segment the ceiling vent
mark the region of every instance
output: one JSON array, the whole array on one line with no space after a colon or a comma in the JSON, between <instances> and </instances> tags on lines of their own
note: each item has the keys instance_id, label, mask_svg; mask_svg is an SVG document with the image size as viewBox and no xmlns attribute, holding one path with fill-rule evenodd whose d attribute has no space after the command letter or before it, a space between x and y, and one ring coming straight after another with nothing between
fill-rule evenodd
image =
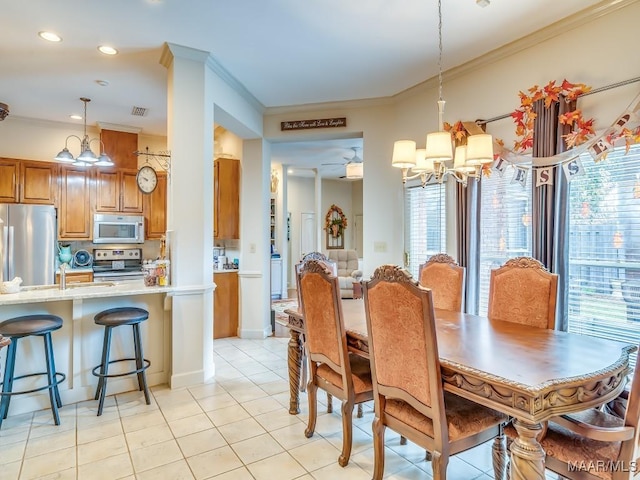
<instances>
[{"instance_id":1,"label":"ceiling vent","mask_svg":"<svg viewBox=\"0 0 640 480\"><path fill-rule=\"evenodd\" d=\"M138 116L143 117L147 115L148 109L147 108L134 106L132 109L131 114L134 116Z\"/></svg>"}]
</instances>

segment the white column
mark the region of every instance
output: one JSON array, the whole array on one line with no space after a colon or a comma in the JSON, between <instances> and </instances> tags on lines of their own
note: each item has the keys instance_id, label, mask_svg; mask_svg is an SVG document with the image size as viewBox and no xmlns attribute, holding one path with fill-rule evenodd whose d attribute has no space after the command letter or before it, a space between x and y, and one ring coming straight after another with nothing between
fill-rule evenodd
<instances>
[{"instance_id":1,"label":"white column","mask_svg":"<svg viewBox=\"0 0 640 480\"><path fill-rule=\"evenodd\" d=\"M321 211L322 207L322 179L318 169L314 169L315 180L314 191L315 204L314 206L317 228L317 251L321 252L324 250L325 242L324 220L324 213Z\"/></svg>"},{"instance_id":2,"label":"white column","mask_svg":"<svg viewBox=\"0 0 640 480\"><path fill-rule=\"evenodd\" d=\"M243 338L264 338L271 335L270 312L270 216L269 212L270 198L270 145L261 139L243 141L243 148L241 194L241 231L240 235L242 256L239 275L240 283L240 321L239 336Z\"/></svg>"},{"instance_id":3,"label":"white column","mask_svg":"<svg viewBox=\"0 0 640 480\"><path fill-rule=\"evenodd\" d=\"M172 155L170 178L170 217L169 234L171 247L172 285L175 289L173 296L172 316L171 387L175 388L200 383L213 376L213 268L212 264L213 222L213 102L209 68L205 66L209 53L171 44L166 46L160 62L168 69L168 146Z\"/></svg>"}]
</instances>

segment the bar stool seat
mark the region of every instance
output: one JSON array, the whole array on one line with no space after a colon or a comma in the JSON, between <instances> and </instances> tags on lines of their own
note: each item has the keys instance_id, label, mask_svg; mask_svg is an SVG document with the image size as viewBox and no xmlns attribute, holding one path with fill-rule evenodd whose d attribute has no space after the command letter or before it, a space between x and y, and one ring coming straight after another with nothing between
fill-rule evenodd
<instances>
[{"instance_id":1,"label":"bar stool seat","mask_svg":"<svg viewBox=\"0 0 640 480\"><path fill-rule=\"evenodd\" d=\"M58 385L66 379L66 375L60 372L56 372L51 333L61 328L63 323L62 318L49 314L32 314L9 319L0 323L0 336L8 337L11 341L7 349L7 355L2 386L0 406L0 426L7 417L10 401L13 395L26 394L48 389L53 417L56 425L60 424L58 409L63 406L59 394ZM30 336L43 336L47 368L46 372L31 373L14 377L18 339ZM47 385L27 390L13 391L13 382L19 379L42 375L47 375Z\"/></svg>"},{"instance_id":2,"label":"bar stool seat","mask_svg":"<svg viewBox=\"0 0 640 480\"><path fill-rule=\"evenodd\" d=\"M147 320L149 316L149 312L141 308L133 307L119 307L106 310L99 313L94 317L94 323L105 327L101 364L92 369L92 375L99 377L95 398L99 400L98 417L102 414L106 392L107 378L137 374L139 390L144 392L146 404L151 405L145 371L150 365L150 361L144 358L143 353L140 330L140 323ZM109 359L112 329L124 325L132 325L133 333L135 356L131 358L125 358L114 360ZM109 375L108 370L110 364L135 360L136 368L126 372Z\"/></svg>"}]
</instances>

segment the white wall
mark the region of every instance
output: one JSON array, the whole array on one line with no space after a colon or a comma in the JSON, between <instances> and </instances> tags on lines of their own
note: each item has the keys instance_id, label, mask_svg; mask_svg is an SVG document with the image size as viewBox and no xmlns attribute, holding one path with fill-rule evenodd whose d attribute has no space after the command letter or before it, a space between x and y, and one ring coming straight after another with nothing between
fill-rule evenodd
<instances>
[{"instance_id":1,"label":"white wall","mask_svg":"<svg viewBox=\"0 0 640 480\"><path fill-rule=\"evenodd\" d=\"M288 288L295 288L295 280L294 265L298 262L302 255L300 242L301 218L301 213L314 213L315 206L314 201L314 196L315 182L313 178L293 177L288 175L287 180L287 212L291 212L290 237L289 247L290 249L290 261L287 267L287 276Z\"/></svg>"}]
</instances>

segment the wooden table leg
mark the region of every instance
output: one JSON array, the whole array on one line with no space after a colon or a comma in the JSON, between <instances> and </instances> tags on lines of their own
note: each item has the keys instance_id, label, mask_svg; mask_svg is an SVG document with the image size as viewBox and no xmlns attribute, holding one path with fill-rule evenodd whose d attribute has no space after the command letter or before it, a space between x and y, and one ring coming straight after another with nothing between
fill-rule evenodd
<instances>
[{"instance_id":1,"label":"wooden table leg","mask_svg":"<svg viewBox=\"0 0 640 480\"><path fill-rule=\"evenodd\" d=\"M512 442L510 448L511 452L510 475L511 480L545 480L545 453L537 438L542 430L541 423L530 423L515 419L513 424L518 433L518 437Z\"/></svg>"},{"instance_id":2,"label":"wooden table leg","mask_svg":"<svg viewBox=\"0 0 640 480\"><path fill-rule=\"evenodd\" d=\"M289 413L295 415L300 413L299 404L300 375L301 371L301 364L303 349L300 333L290 328L290 340L288 344L288 363L290 386L290 404Z\"/></svg>"}]
</instances>

